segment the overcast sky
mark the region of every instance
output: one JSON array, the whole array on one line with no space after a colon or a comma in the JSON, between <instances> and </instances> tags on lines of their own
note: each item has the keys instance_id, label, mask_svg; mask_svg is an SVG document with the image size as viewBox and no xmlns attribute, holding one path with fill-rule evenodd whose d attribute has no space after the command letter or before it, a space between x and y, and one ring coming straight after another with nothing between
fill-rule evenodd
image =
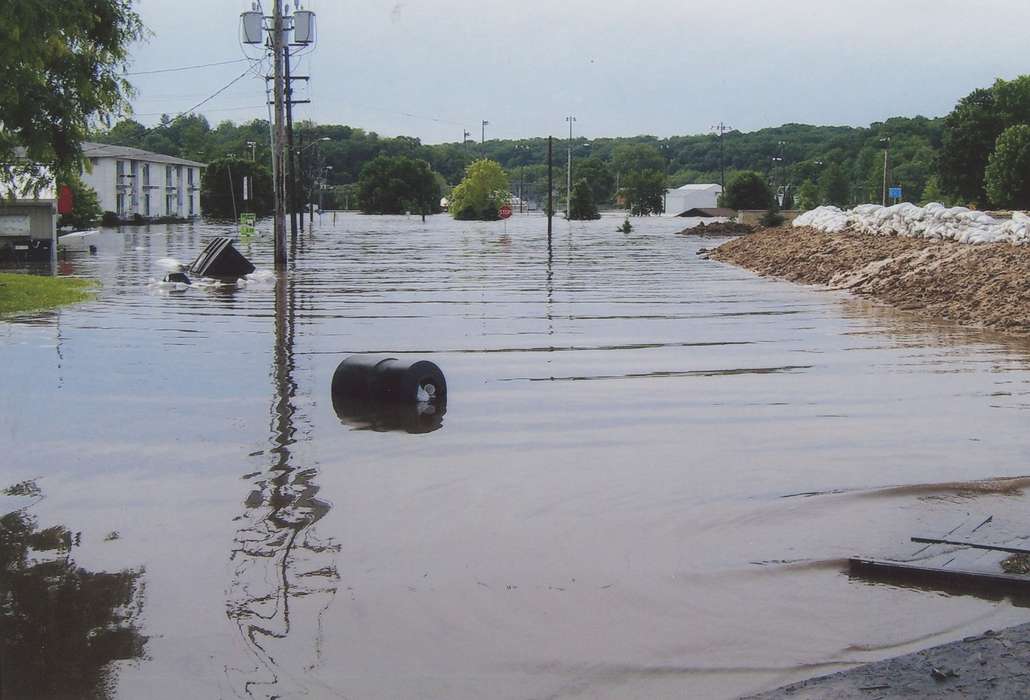
<instances>
[{"instance_id":1,"label":"overcast sky","mask_svg":"<svg viewBox=\"0 0 1030 700\"><path fill-rule=\"evenodd\" d=\"M488 120L487 139L567 134L566 114L576 115L576 134L588 137L646 134L664 136L705 132L720 121L745 131L788 123L865 125L892 116L941 116L974 88L1030 71L1030 53L1024 31L1030 24L1030 2L1022 0L568 0L304 0L318 16L319 43L294 71L311 76L310 104L297 107L296 118L356 126L385 135L415 135L427 142L460 141L465 127L479 139L481 120ZM147 71L239 59L245 54L238 40L239 13L251 5L243 0L138 0L137 8L153 36L135 49L131 71ZM163 111L176 116L217 91L246 69L246 62L195 70L134 76L136 119L152 125ZM266 116L262 80L248 75L199 109L212 123Z\"/></svg>"}]
</instances>

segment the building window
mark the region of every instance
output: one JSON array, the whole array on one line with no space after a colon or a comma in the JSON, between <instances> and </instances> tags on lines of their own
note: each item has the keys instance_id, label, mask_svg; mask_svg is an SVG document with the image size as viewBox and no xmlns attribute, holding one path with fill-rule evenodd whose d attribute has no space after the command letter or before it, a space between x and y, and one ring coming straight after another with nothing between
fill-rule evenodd
<instances>
[{"instance_id":1,"label":"building window","mask_svg":"<svg viewBox=\"0 0 1030 700\"><path fill-rule=\"evenodd\" d=\"M165 173L165 183L166 187L172 187L172 166L166 166Z\"/></svg>"},{"instance_id":2,"label":"building window","mask_svg":"<svg viewBox=\"0 0 1030 700\"><path fill-rule=\"evenodd\" d=\"M150 187L150 175L149 164L144 163L142 167L142 175L143 187Z\"/></svg>"},{"instance_id":3,"label":"building window","mask_svg":"<svg viewBox=\"0 0 1030 700\"><path fill-rule=\"evenodd\" d=\"M125 194L120 192L117 195L117 202L116 207L119 218L124 218L125 214Z\"/></svg>"},{"instance_id":4,"label":"building window","mask_svg":"<svg viewBox=\"0 0 1030 700\"><path fill-rule=\"evenodd\" d=\"M194 197L192 192L188 194L189 208L189 213L190 217L193 217L195 213L194 204Z\"/></svg>"},{"instance_id":5,"label":"building window","mask_svg":"<svg viewBox=\"0 0 1030 700\"><path fill-rule=\"evenodd\" d=\"M150 195L149 191L145 191L143 195L143 200L144 216L149 217L151 216L150 199Z\"/></svg>"},{"instance_id":6,"label":"building window","mask_svg":"<svg viewBox=\"0 0 1030 700\"><path fill-rule=\"evenodd\" d=\"M194 184L194 168L188 168L187 171L188 183L191 188Z\"/></svg>"}]
</instances>

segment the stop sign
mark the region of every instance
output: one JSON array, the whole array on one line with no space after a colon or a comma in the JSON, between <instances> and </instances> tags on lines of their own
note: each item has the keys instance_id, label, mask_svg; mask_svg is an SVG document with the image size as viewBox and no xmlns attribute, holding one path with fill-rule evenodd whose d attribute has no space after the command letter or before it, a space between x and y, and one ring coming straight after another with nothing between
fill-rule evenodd
<instances>
[{"instance_id":1,"label":"stop sign","mask_svg":"<svg viewBox=\"0 0 1030 700\"><path fill-rule=\"evenodd\" d=\"M512 208L508 205L503 205L499 211L499 217L503 220L511 217L512 213Z\"/></svg>"}]
</instances>

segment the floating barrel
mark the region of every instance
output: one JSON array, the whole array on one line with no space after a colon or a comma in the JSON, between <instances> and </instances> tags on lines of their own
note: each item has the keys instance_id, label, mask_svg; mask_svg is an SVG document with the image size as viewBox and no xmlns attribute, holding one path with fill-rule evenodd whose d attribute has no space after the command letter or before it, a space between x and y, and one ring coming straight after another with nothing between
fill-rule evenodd
<instances>
[{"instance_id":1,"label":"floating barrel","mask_svg":"<svg viewBox=\"0 0 1030 700\"><path fill-rule=\"evenodd\" d=\"M332 384L332 394L347 399L378 402L415 404L419 402L436 402L446 400L446 380L441 370L434 363L427 361L403 361L392 357L361 355L354 355L342 360L334 374Z\"/></svg>"},{"instance_id":2,"label":"floating barrel","mask_svg":"<svg viewBox=\"0 0 1030 700\"><path fill-rule=\"evenodd\" d=\"M189 271L198 276L228 279L236 279L254 273L255 266L244 256L233 247L231 238L225 237L220 237L212 240L194 261L188 266Z\"/></svg>"},{"instance_id":3,"label":"floating barrel","mask_svg":"<svg viewBox=\"0 0 1030 700\"><path fill-rule=\"evenodd\" d=\"M332 383L332 397L334 409L342 422L355 428L379 431L404 431L410 433L428 433L440 428L446 411L447 395L446 379L437 365L427 361L403 361L393 357L356 355L344 359L336 369Z\"/></svg>"}]
</instances>

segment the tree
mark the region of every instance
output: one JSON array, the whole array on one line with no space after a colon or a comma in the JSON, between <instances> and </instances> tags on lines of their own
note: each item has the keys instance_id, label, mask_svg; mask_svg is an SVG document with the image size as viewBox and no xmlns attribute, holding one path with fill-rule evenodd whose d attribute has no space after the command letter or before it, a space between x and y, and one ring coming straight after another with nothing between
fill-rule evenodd
<instances>
[{"instance_id":1,"label":"tree","mask_svg":"<svg viewBox=\"0 0 1030 700\"><path fill-rule=\"evenodd\" d=\"M449 210L453 217L460 220L481 220L491 221L499 219L499 208L510 198L508 178L498 162L487 159L480 159L468 166L465 177L454 189L451 194Z\"/></svg>"},{"instance_id":2,"label":"tree","mask_svg":"<svg viewBox=\"0 0 1030 700\"><path fill-rule=\"evenodd\" d=\"M73 211L69 214L61 215L59 222L60 227L69 226L76 230L83 230L91 228L100 220L103 213L99 204L98 198L94 189L86 184L77 176L67 176L63 183L70 188L73 198Z\"/></svg>"},{"instance_id":3,"label":"tree","mask_svg":"<svg viewBox=\"0 0 1030 700\"><path fill-rule=\"evenodd\" d=\"M569 220L595 220L601 218L594 199L592 190L586 179L580 179L574 184L570 204Z\"/></svg>"},{"instance_id":4,"label":"tree","mask_svg":"<svg viewBox=\"0 0 1030 700\"><path fill-rule=\"evenodd\" d=\"M664 197L666 189L666 177L664 172L656 170L644 170L631 173L623 178L624 185L623 190L628 208L634 216L646 216L664 212Z\"/></svg>"},{"instance_id":5,"label":"tree","mask_svg":"<svg viewBox=\"0 0 1030 700\"><path fill-rule=\"evenodd\" d=\"M0 158L0 181L11 187L20 174L34 190L49 180L44 168L52 169L60 179L79 174L82 144L92 124L107 118L125 105L130 88L122 74L130 45L143 37L143 27L129 0L63 0L57 3L34 0L5 0L0 28ZM17 158L19 146L24 148L23 161Z\"/></svg>"},{"instance_id":6,"label":"tree","mask_svg":"<svg viewBox=\"0 0 1030 700\"><path fill-rule=\"evenodd\" d=\"M203 179L200 195L201 205L206 215L217 218L232 219L241 212L252 212L261 216L270 214L274 207L272 177L267 167L257 162L232 158L222 158L209 163ZM251 177L251 199L245 202L243 198L243 177Z\"/></svg>"},{"instance_id":7,"label":"tree","mask_svg":"<svg viewBox=\"0 0 1030 700\"><path fill-rule=\"evenodd\" d=\"M990 201L997 206L1015 209L1030 209L1030 124L1021 124L1007 128L998 138L996 146L985 172L986 190Z\"/></svg>"},{"instance_id":8,"label":"tree","mask_svg":"<svg viewBox=\"0 0 1030 700\"><path fill-rule=\"evenodd\" d=\"M826 167L819 180L820 201L824 204L828 204L840 207L846 206L849 202L850 196L850 182L842 167L837 163L833 163Z\"/></svg>"},{"instance_id":9,"label":"tree","mask_svg":"<svg viewBox=\"0 0 1030 700\"><path fill-rule=\"evenodd\" d=\"M358 181L358 204L362 212L369 214L402 214L408 212L416 212L423 215L440 212L440 185L426 162L402 155L394 156L379 155L362 168Z\"/></svg>"},{"instance_id":10,"label":"tree","mask_svg":"<svg viewBox=\"0 0 1030 700\"><path fill-rule=\"evenodd\" d=\"M771 208L773 201L773 195L765 179L760 173L753 171L742 171L733 176L726 185L726 189L720 200L721 206L737 210L754 210Z\"/></svg>"},{"instance_id":11,"label":"tree","mask_svg":"<svg viewBox=\"0 0 1030 700\"><path fill-rule=\"evenodd\" d=\"M998 139L1005 129L1016 124L1030 123L1030 76L1022 76L1012 81L997 80L991 88L976 90L961 100L953 111L945 118L941 151L939 157L939 172L943 189L964 200L983 205L989 203L984 179L987 165Z\"/></svg>"},{"instance_id":12,"label":"tree","mask_svg":"<svg viewBox=\"0 0 1030 700\"><path fill-rule=\"evenodd\" d=\"M605 203L609 202L614 191L615 179L607 165L603 160L597 157L592 157L587 159L575 161L573 173L574 180L584 180L588 183L594 203Z\"/></svg>"},{"instance_id":13,"label":"tree","mask_svg":"<svg viewBox=\"0 0 1030 700\"><path fill-rule=\"evenodd\" d=\"M627 143L616 146L613 151L612 162L612 168L623 177L633 173L647 171L659 171L664 173L666 168L666 160L655 146L649 144L635 143Z\"/></svg>"},{"instance_id":14,"label":"tree","mask_svg":"<svg viewBox=\"0 0 1030 700\"><path fill-rule=\"evenodd\" d=\"M817 184L809 179L804 181L798 191L796 204L800 209L805 211L813 209L819 205L819 190Z\"/></svg>"}]
</instances>

